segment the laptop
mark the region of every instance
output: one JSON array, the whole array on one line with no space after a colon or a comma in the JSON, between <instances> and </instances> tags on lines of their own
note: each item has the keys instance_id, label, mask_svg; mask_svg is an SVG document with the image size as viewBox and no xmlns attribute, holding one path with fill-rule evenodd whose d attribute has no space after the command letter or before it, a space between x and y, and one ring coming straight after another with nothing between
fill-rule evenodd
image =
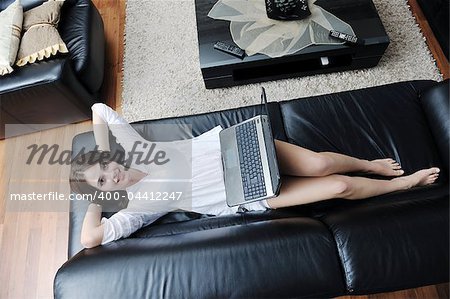
<instances>
[{"instance_id":1,"label":"laptop","mask_svg":"<svg viewBox=\"0 0 450 299\"><path fill-rule=\"evenodd\" d=\"M262 88L261 100L263 109L262 114L225 129L221 131L219 136L220 140L222 157L227 205L231 207L274 197L278 195L281 183L277 160L275 147L270 120L268 113L268 106L264 88Z\"/></svg>"}]
</instances>

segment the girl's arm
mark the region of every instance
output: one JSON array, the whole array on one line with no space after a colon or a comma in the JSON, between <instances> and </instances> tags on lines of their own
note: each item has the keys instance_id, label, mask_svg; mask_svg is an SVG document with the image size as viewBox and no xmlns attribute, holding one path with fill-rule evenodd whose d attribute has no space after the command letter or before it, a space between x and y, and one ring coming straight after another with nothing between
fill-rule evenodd
<instances>
[{"instance_id":1,"label":"girl's arm","mask_svg":"<svg viewBox=\"0 0 450 299\"><path fill-rule=\"evenodd\" d=\"M98 115L98 113L94 110L92 111L93 123L93 129L94 133L95 141L98 146L99 151L108 151L110 150L109 141L109 134L108 125L104 119Z\"/></svg>"},{"instance_id":2,"label":"girl's arm","mask_svg":"<svg viewBox=\"0 0 450 299\"><path fill-rule=\"evenodd\" d=\"M101 217L102 209L101 205L95 204L90 204L84 218L82 227L81 236L81 244L86 248L90 248L98 246L101 244L104 232L104 228L101 222ZM92 110L93 128L95 141L98 147L98 150L105 151L110 151L109 140L109 134L108 125L104 119L98 115L98 113L94 109Z\"/></svg>"},{"instance_id":3,"label":"girl's arm","mask_svg":"<svg viewBox=\"0 0 450 299\"><path fill-rule=\"evenodd\" d=\"M129 153L133 151L138 152L138 151L147 152L150 147L149 141L145 140L128 122L115 111L106 105L101 103L96 103L91 108L93 112L94 134L99 149L109 148L108 136L109 138L108 128L116 139L116 142L122 146L125 151L127 159L130 158ZM150 166L142 163L134 163L135 156L130 156L134 160L131 161L132 167L146 173L150 171Z\"/></svg>"},{"instance_id":4,"label":"girl's arm","mask_svg":"<svg viewBox=\"0 0 450 299\"><path fill-rule=\"evenodd\" d=\"M97 204L90 204L84 218L81 234L81 244L86 248L90 248L98 246L102 243L103 236L104 232L104 227L102 223L101 225L101 220L102 206Z\"/></svg>"}]
</instances>

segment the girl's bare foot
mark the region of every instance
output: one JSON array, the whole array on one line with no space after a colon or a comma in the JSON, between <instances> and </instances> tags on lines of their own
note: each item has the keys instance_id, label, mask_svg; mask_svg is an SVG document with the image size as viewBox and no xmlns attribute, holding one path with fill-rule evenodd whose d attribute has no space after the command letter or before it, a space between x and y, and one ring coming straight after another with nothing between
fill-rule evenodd
<instances>
[{"instance_id":1,"label":"girl's bare foot","mask_svg":"<svg viewBox=\"0 0 450 299\"><path fill-rule=\"evenodd\" d=\"M387 159L379 159L370 161L371 165L371 169L369 173L377 174L385 176L399 176L403 174L404 172L401 168L400 164L394 160L389 158Z\"/></svg>"},{"instance_id":2,"label":"girl's bare foot","mask_svg":"<svg viewBox=\"0 0 450 299\"><path fill-rule=\"evenodd\" d=\"M431 184L437 179L439 175L440 169L436 167L420 170L410 175L402 177L395 178L390 181L395 181L401 184L402 189L408 189L417 186L423 186Z\"/></svg>"}]
</instances>

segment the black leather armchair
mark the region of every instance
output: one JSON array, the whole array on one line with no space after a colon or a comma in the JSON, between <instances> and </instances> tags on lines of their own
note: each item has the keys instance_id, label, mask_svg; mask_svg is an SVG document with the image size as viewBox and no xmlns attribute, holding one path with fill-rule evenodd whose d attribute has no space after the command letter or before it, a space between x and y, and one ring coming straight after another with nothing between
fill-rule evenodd
<instances>
[{"instance_id":1,"label":"black leather armchair","mask_svg":"<svg viewBox=\"0 0 450 299\"><path fill-rule=\"evenodd\" d=\"M449 281L449 137L450 131L448 82L412 81L371 88L269 104L275 137L318 151L335 151L366 159L392 157L399 161L407 175L424 167L437 166L441 168L440 179L433 185L356 201L337 199L299 206L262 212L251 212L219 217L213 217L191 213L170 213L151 225L140 229L128 238L91 249L82 249L80 242L80 230L88 203L81 201L71 201L69 244L69 260L58 270L54 283L54 298L317 298L385 292L441 283ZM220 124L225 128L260 113L259 105L191 116L140 122L132 125L148 140L168 141L166 134L151 129L154 124L191 124L194 135L198 135ZM95 147L92 132L76 135L73 141L73 154Z\"/></svg>"},{"instance_id":2,"label":"black leather armchair","mask_svg":"<svg viewBox=\"0 0 450 299\"><path fill-rule=\"evenodd\" d=\"M103 24L100 14L90 0L66 0L62 8L58 30L69 50L68 54L62 55L22 67L16 67L13 73L0 77L0 139L5 138L5 124L21 124L7 131L7 137L23 134L43 129L86 120L91 117L90 106L98 100L99 92L103 82L105 51L104 47L105 43ZM25 11L42 4L44 0L21 0ZM13 0L0 0L0 10L5 9Z\"/></svg>"}]
</instances>

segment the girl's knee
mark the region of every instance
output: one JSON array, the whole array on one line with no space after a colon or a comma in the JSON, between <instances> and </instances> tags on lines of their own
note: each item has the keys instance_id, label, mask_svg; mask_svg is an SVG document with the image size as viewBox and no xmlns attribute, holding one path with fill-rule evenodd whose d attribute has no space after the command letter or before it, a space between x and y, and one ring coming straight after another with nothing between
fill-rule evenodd
<instances>
[{"instance_id":1,"label":"girl's knee","mask_svg":"<svg viewBox=\"0 0 450 299\"><path fill-rule=\"evenodd\" d=\"M324 176L328 175L332 173L333 162L332 158L331 158L327 156L318 154L316 158L312 161L313 165L313 172L318 176Z\"/></svg>"},{"instance_id":2,"label":"girl's knee","mask_svg":"<svg viewBox=\"0 0 450 299\"><path fill-rule=\"evenodd\" d=\"M351 196L352 190L352 185L349 179L344 176L338 175L333 175L333 182L329 185L332 189L332 191L335 196L335 198L347 198Z\"/></svg>"}]
</instances>

